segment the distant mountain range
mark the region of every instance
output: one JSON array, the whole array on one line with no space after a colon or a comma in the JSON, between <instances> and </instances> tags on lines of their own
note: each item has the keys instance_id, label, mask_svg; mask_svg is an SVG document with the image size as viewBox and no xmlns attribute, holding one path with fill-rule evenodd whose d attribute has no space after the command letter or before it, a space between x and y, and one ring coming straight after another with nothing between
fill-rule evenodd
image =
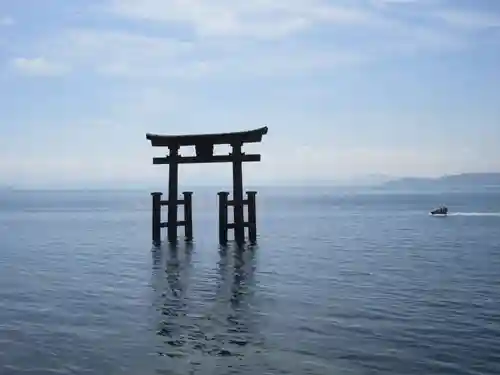
<instances>
[{"instance_id":1,"label":"distant mountain range","mask_svg":"<svg viewBox=\"0 0 500 375\"><path fill-rule=\"evenodd\" d=\"M448 175L436 178L415 178L415 177L395 179L378 185L379 187L395 189L454 189L477 188L500 188L500 173L462 173L464 174Z\"/></svg>"},{"instance_id":2,"label":"distant mountain range","mask_svg":"<svg viewBox=\"0 0 500 375\"><path fill-rule=\"evenodd\" d=\"M297 184L290 183L282 185L286 186L293 186L297 185L304 186L316 186L346 188L367 188L371 189L412 190L418 189L433 190L439 189L440 190L481 189L500 189L500 173L464 173L460 174L448 175L434 178L418 177L411 177L399 178L382 174L372 174L342 179L322 180L312 180L309 185L300 180Z\"/></svg>"}]
</instances>

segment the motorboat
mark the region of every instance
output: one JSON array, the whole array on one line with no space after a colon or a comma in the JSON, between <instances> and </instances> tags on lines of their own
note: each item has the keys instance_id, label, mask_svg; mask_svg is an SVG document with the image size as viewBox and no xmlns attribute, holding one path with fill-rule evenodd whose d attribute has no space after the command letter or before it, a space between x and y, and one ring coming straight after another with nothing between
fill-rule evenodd
<instances>
[{"instance_id":1,"label":"motorboat","mask_svg":"<svg viewBox=\"0 0 500 375\"><path fill-rule=\"evenodd\" d=\"M444 206L442 206L430 212L431 215L447 215L448 213L448 208Z\"/></svg>"}]
</instances>

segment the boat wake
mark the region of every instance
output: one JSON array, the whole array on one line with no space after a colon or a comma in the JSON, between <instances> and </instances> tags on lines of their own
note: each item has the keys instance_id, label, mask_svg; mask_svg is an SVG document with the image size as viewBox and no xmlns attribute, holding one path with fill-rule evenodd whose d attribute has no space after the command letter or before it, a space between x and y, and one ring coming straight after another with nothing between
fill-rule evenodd
<instances>
[{"instance_id":1,"label":"boat wake","mask_svg":"<svg viewBox=\"0 0 500 375\"><path fill-rule=\"evenodd\" d=\"M485 216L496 217L500 217L500 212L454 212L452 213L448 213L448 216Z\"/></svg>"}]
</instances>

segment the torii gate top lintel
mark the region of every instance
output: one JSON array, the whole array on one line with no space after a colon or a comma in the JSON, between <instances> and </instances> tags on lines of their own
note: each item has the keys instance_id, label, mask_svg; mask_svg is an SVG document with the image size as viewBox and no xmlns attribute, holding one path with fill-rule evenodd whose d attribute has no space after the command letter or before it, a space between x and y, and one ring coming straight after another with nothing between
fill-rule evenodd
<instances>
[{"instance_id":1,"label":"torii gate top lintel","mask_svg":"<svg viewBox=\"0 0 500 375\"><path fill-rule=\"evenodd\" d=\"M146 137L151 143L152 147L169 147L192 146L208 144L214 145L219 144L250 143L256 143L261 142L263 135L267 134L268 128L266 127L262 127L256 129L238 132L204 134L184 135L163 135L147 133Z\"/></svg>"}]
</instances>

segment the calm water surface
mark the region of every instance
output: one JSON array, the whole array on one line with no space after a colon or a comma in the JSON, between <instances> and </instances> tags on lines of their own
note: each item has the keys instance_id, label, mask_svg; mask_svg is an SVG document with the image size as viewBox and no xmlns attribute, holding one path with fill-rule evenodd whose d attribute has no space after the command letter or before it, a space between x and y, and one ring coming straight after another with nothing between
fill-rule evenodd
<instances>
[{"instance_id":1,"label":"calm water surface","mask_svg":"<svg viewBox=\"0 0 500 375\"><path fill-rule=\"evenodd\" d=\"M263 190L258 194L259 245L244 252L217 247L216 192L196 190L194 196L195 242L190 246L151 248L150 199L148 192L13 192L0 194L0 374L402 374L500 374L500 193L409 194L342 194L323 191ZM445 202L454 214L446 218L430 218L427 210Z\"/></svg>"}]
</instances>

